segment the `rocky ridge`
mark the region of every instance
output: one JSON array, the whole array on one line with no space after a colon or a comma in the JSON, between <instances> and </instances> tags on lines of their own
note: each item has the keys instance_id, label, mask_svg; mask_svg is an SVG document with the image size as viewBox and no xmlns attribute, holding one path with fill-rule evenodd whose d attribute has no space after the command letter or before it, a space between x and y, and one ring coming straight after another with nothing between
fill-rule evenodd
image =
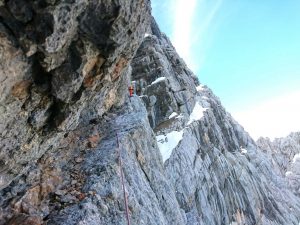
<instances>
[{"instance_id":1,"label":"rocky ridge","mask_svg":"<svg viewBox=\"0 0 300 225\"><path fill-rule=\"evenodd\" d=\"M201 84L179 56L167 37L161 32L150 14L150 1L121 1L83 0L61 1L40 0L30 1L10 0L0 2L0 77L1 81L0 102L0 224L126 224L124 200L120 178L120 168L124 172L131 224L163 224L212 225L233 224L298 225L300 218L300 199L290 191L285 178L275 168L268 154L260 149L244 130L225 110L218 99L209 88ZM130 80L135 81L137 93L134 97L128 99L127 88Z\"/></svg>"},{"instance_id":2,"label":"rocky ridge","mask_svg":"<svg viewBox=\"0 0 300 225\"><path fill-rule=\"evenodd\" d=\"M267 154L270 161L272 162L273 166L277 171L280 174L288 180L288 184L290 188L291 188L294 192L298 197L300 194L300 156L300 132L292 133L286 137L282 138L277 138L272 141L268 138L259 138L257 141L257 145Z\"/></svg>"}]
</instances>

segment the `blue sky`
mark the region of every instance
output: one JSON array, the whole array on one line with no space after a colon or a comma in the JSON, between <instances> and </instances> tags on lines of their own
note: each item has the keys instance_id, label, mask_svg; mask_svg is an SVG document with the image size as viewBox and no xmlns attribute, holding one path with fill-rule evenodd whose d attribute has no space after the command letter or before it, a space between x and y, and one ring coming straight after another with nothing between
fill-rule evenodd
<instances>
[{"instance_id":1,"label":"blue sky","mask_svg":"<svg viewBox=\"0 0 300 225\"><path fill-rule=\"evenodd\" d=\"M254 138L261 136L277 137L284 136L293 131L300 131L300 12L300 0L294 0L171 0L152 0L153 14L162 30L170 37L176 49L189 66L199 78L201 83L208 85L221 100L226 109L239 121Z\"/></svg>"}]
</instances>

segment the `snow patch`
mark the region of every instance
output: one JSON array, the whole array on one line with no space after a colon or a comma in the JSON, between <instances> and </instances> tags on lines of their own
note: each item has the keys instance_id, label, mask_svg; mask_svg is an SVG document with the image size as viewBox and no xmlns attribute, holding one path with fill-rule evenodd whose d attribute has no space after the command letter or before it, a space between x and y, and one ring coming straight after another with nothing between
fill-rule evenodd
<instances>
[{"instance_id":1,"label":"snow patch","mask_svg":"<svg viewBox=\"0 0 300 225\"><path fill-rule=\"evenodd\" d=\"M293 174L291 171L287 171L285 174L285 176L289 176Z\"/></svg>"},{"instance_id":2,"label":"snow patch","mask_svg":"<svg viewBox=\"0 0 300 225\"><path fill-rule=\"evenodd\" d=\"M175 117L178 119L179 118L183 118L184 117L183 114L181 114Z\"/></svg>"},{"instance_id":3,"label":"snow patch","mask_svg":"<svg viewBox=\"0 0 300 225\"><path fill-rule=\"evenodd\" d=\"M166 77L160 77L158 78L154 81L150 84L152 85L155 84L166 79Z\"/></svg>"},{"instance_id":4,"label":"snow patch","mask_svg":"<svg viewBox=\"0 0 300 225\"><path fill-rule=\"evenodd\" d=\"M194 121L200 120L204 115L203 112L207 110L207 108L203 108L197 101L195 105L195 106L192 113L191 113L189 121L187 124L188 125L192 123Z\"/></svg>"},{"instance_id":5,"label":"snow patch","mask_svg":"<svg viewBox=\"0 0 300 225\"><path fill-rule=\"evenodd\" d=\"M177 116L179 115L175 112L173 112L168 118L170 119Z\"/></svg>"},{"instance_id":6,"label":"snow patch","mask_svg":"<svg viewBox=\"0 0 300 225\"><path fill-rule=\"evenodd\" d=\"M201 84L195 88L197 89L195 90L199 91L203 91L205 88L205 86Z\"/></svg>"},{"instance_id":7,"label":"snow patch","mask_svg":"<svg viewBox=\"0 0 300 225\"><path fill-rule=\"evenodd\" d=\"M171 156L172 152L172 151L178 144L182 139L183 135L183 130L179 131L173 131L165 135L160 135L156 136L156 138L158 146L163 158L163 162L164 162Z\"/></svg>"},{"instance_id":8,"label":"snow patch","mask_svg":"<svg viewBox=\"0 0 300 225\"><path fill-rule=\"evenodd\" d=\"M242 148L241 149L241 153L243 154L247 154L248 151L246 150L248 149Z\"/></svg>"},{"instance_id":9,"label":"snow patch","mask_svg":"<svg viewBox=\"0 0 300 225\"><path fill-rule=\"evenodd\" d=\"M147 37L151 35L149 33L145 33L144 37L146 38Z\"/></svg>"},{"instance_id":10,"label":"snow patch","mask_svg":"<svg viewBox=\"0 0 300 225\"><path fill-rule=\"evenodd\" d=\"M293 159L293 163L294 163L299 160L300 160L300 153L299 153L295 155Z\"/></svg>"}]
</instances>

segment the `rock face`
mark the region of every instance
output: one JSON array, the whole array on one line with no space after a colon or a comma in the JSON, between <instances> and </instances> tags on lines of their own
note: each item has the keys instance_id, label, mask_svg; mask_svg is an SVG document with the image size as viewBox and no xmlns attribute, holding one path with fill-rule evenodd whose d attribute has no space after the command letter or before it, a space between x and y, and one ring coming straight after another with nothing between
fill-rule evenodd
<instances>
[{"instance_id":1,"label":"rock face","mask_svg":"<svg viewBox=\"0 0 300 225\"><path fill-rule=\"evenodd\" d=\"M1 2L0 9L0 162L1 211L0 216L1 223L10 219L10 224L18 224L18 218L24 218L23 214L34 215L44 219L49 213L49 208L52 204L49 198L63 181L68 181L60 172L66 172L65 166L69 167L73 174L72 162L74 154L79 154L75 148L81 141L81 134L75 129L80 125L82 127L90 123L94 123L114 106L120 105L125 101L124 92L127 88L127 81L130 71L130 62L143 39L144 35L150 24L150 4L148 0L142 1L73 0L69 1L41 0L28 1L10 0ZM87 140L101 140L92 130ZM83 143L94 147L95 143L91 144ZM58 161L55 155L60 154ZM80 170L75 168L76 175ZM44 209L42 201L46 201ZM48 156L53 153L53 158Z\"/></svg>"},{"instance_id":2,"label":"rock face","mask_svg":"<svg viewBox=\"0 0 300 225\"><path fill-rule=\"evenodd\" d=\"M26 1L10 0L0 8L1 21L0 26L1 51L0 58L1 62L0 73L1 77L0 96L0 107L1 113L0 122L1 144L0 142L2 164L1 169L1 188L5 187L17 176L29 168L31 164L49 150L57 148L60 142L68 132L75 129L82 120L88 121L106 112L114 105L120 104L125 100L119 94L126 81L130 61L141 42L150 20L150 9L149 2L125 1L87 1L83 0L73 1L34 1L30 3Z\"/></svg>"},{"instance_id":3,"label":"rock face","mask_svg":"<svg viewBox=\"0 0 300 225\"><path fill-rule=\"evenodd\" d=\"M300 218L300 199L290 189L283 172L289 165L281 171L272 161L281 162L265 151L261 150L243 129L225 110L216 96L205 86L201 85L179 56L166 36L161 32L150 14L150 2L130 0L117 1L85 0L60 1L52 0L40 0L30 1L10 0L0 2L0 212L0 224L126 224L126 219L121 176L123 172L131 224L142 225L160 224L165 225L229 224L298 225ZM128 99L127 88L130 80L135 81L137 95Z\"/></svg>"},{"instance_id":4,"label":"rock face","mask_svg":"<svg viewBox=\"0 0 300 225\"><path fill-rule=\"evenodd\" d=\"M296 133L292 133L284 138L277 138L273 141L267 138L262 138L258 139L257 144L268 156L269 160L271 160L273 166L277 171L279 173L288 180L288 185L294 192L298 196L300 196L300 132Z\"/></svg>"}]
</instances>

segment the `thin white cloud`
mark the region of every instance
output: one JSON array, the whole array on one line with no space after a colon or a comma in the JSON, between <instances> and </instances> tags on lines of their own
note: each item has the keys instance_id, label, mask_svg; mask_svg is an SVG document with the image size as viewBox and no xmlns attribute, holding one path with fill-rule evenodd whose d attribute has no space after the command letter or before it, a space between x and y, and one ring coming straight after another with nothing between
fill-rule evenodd
<instances>
[{"instance_id":1,"label":"thin white cloud","mask_svg":"<svg viewBox=\"0 0 300 225\"><path fill-rule=\"evenodd\" d=\"M214 3L211 7L207 6L205 6L205 1L202 0L201 3L200 8L202 5L202 9L200 13L202 14L201 19L201 21L196 21L200 24L198 25L197 26L196 35L194 35L193 42L197 42L202 39L205 34L210 27L213 22L215 17L221 6L223 2L223 0L219 0L215 2ZM208 10L205 8L209 8ZM204 11L205 9L205 13Z\"/></svg>"},{"instance_id":2,"label":"thin white cloud","mask_svg":"<svg viewBox=\"0 0 300 225\"><path fill-rule=\"evenodd\" d=\"M173 38L173 43L176 48L178 52L184 59L188 59L190 55L190 45L191 43L193 19L196 12L196 8L197 0L191 0L188 2L185 0L175 0L174 6L175 8L174 13L175 14L170 16L174 16L173 31L172 40Z\"/></svg>"},{"instance_id":3,"label":"thin white cloud","mask_svg":"<svg viewBox=\"0 0 300 225\"><path fill-rule=\"evenodd\" d=\"M249 132L252 137L256 139L260 136L269 137L273 139L277 137L282 137L287 136L290 132L300 131L300 91L281 96L265 102L244 111L233 113L232 114L239 123Z\"/></svg>"},{"instance_id":4,"label":"thin white cloud","mask_svg":"<svg viewBox=\"0 0 300 225\"><path fill-rule=\"evenodd\" d=\"M193 70L198 70L200 66L204 60L205 51L207 48L203 40L206 35L208 34L215 17L222 4L223 0L220 0L213 2L206 0L191 0L187 2L186 0L175 0L173 13L170 15L173 19L173 33L171 38L173 43L179 54L186 62L189 67ZM197 43L197 49L193 48ZM200 58L198 53L201 52Z\"/></svg>"}]
</instances>

